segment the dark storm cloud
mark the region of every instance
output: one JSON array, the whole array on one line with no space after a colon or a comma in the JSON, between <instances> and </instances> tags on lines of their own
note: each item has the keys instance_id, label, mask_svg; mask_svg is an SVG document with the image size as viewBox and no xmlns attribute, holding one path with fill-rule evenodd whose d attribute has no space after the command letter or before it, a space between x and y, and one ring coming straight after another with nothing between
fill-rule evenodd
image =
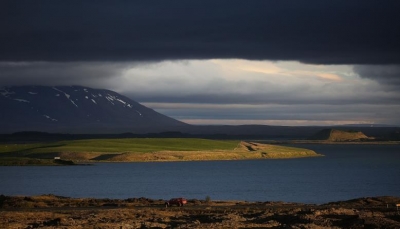
<instances>
[{"instance_id":1,"label":"dark storm cloud","mask_svg":"<svg viewBox=\"0 0 400 229\"><path fill-rule=\"evenodd\" d=\"M400 86L400 65L357 65L353 67L353 70L363 78L367 78L378 81L380 83L384 85L388 88L392 88L397 90Z\"/></svg>"},{"instance_id":2,"label":"dark storm cloud","mask_svg":"<svg viewBox=\"0 0 400 229\"><path fill-rule=\"evenodd\" d=\"M229 58L283 60L297 60L302 62L326 64L379 64L400 63L400 13L400 0L387 1L338 1L318 0L296 1L271 1L263 0L241 1L236 0L168 1L159 0L137 1L59 1L55 0L41 1L30 1L6 0L0 2L0 61L131 61L139 60L156 61L168 59L194 59Z\"/></svg>"},{"instance_id":3,"label":"dark storm cloud","mask_svg":"<svg viewBox=\"0 0 400 229\"><path fill-rule=\"evenodd\" d=\"M78 85L96 87L112 86L112 81L121 76L120 75L121 69L127 67L125 64L104 62L99 63L97 62L70 62L66 63L42 62L0 62L0 86L11 85L42 85L47 86L70 85Z\"/></svg>"}]
</instances>

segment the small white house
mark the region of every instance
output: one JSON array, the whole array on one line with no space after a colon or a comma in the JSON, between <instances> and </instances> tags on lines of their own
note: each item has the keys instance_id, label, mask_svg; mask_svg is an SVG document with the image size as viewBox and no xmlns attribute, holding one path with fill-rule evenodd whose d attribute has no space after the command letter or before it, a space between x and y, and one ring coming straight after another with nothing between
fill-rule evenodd
<instances>
[{"instance_id":1,"label":"small white house","mask_svg":"<svg viewBox=\"0 0 400 229\"><path fill-rule=\"evenodd\" d=\"M61 160L61 157L54 157L54 160Z\"/></svg>"}]
</instances>

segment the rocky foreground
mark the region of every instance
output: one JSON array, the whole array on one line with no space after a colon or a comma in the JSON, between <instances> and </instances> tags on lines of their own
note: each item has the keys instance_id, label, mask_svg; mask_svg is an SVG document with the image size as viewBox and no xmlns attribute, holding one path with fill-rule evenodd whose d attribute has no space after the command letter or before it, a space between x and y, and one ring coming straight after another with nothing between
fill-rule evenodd
<instances>
[{"instance_id":1,"label":"rocky foreground","mask_svg":"<svg viewBox=\"0 0 400 229\"><path fill-rule=\"evenodd\" d=\"M122 229L135 228L400 228L400 213L396 208L396 204L400 203L400 197L370 197L319 205L277 202L210 201L196 200L189 200L187 205L180 207L173 207L165 208L163 200L156 200L144 198L132 198L123 200L111 199L94 199L88 198L80 199L47 195L28 197L0 195L0 228L64 228L68 229L83 228L118 228Z\"/></svg>"}]
</instances>

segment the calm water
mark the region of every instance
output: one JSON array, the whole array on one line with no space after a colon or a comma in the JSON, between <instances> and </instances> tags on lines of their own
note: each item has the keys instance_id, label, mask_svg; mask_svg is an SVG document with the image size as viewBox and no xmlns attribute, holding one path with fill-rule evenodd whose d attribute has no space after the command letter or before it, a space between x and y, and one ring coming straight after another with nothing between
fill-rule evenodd
<instances>
[{"instance_id":1,"label":"calm water","mask_svg":"<svg viewBox=\"0 0 400 229\"><path fill-rule=\"evenodd\" d=\"M136 163L100 163L93 166L37 167L32 166L22 167L0 167L0 194L11 195L28 195L51 194L74 197L119 198L144 197L159 199L166 199L179 196L202 199L209 195L214 200L285 201L312 203L325 203L330 201L345 200L359 197L389 195L400 196L400 145L301 145L301 147L312 149L326 157L278 160L223 161L201 162Z\"/></svg>"}]
</instances>

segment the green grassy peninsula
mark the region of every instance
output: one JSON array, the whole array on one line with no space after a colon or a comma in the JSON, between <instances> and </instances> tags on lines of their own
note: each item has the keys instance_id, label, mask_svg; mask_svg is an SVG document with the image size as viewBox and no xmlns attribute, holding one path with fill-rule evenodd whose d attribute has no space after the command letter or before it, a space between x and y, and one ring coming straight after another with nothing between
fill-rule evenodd
<instances>
[{"instance_id":1,"label":"green grassy peninsula","mask_svg":"<svg viewBox=\"0 0 400 229\"><path fill-rule=\"evenodd\" d=\"M175 138L130 138L128 139L99 139L63 141L52 143L18 144L0 144L0 151L1 165L15 165L36 164L41 165L54 164L54 158L81 163L92 162L139 162L162 161L192 161L215 160L234 160L257 159L267 159L290 158L320 156L320 155L311 150L298 148L239 141Z\"/></svg>"}]
</instances>

